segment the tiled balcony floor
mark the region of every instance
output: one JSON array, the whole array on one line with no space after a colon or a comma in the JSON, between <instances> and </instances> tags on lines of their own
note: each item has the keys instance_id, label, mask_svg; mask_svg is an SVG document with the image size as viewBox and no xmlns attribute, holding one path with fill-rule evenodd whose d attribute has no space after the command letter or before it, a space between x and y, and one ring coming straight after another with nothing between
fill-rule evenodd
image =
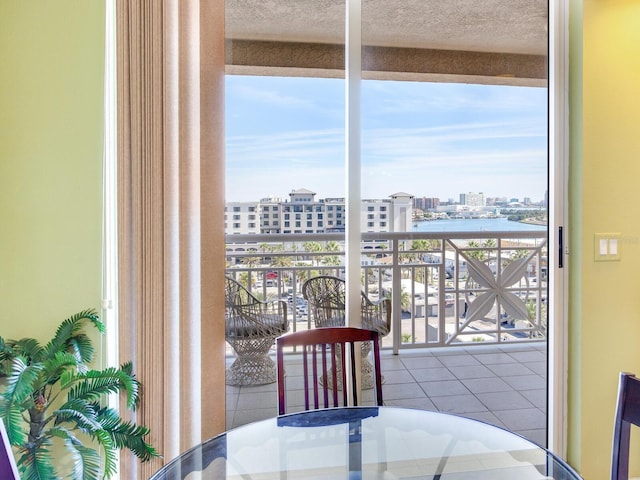
<instances>
[{"instance_id":1,"label":"tiled balcony floor","mask_svg":"<svg viewBox=\"0 0 640 480\"><path fill-rule=\"evenodd\" d=\"M541 445L546 445L546 343L501 345L433 349L405 350L394 356L390 350L382 350L382 372L385 378L383 397L386 405L446 412L474 418L509 429L522 435ZM250 387L227 386L227 429L277 415L277 390L274 384Z\"/></svg>"}]
</instances>

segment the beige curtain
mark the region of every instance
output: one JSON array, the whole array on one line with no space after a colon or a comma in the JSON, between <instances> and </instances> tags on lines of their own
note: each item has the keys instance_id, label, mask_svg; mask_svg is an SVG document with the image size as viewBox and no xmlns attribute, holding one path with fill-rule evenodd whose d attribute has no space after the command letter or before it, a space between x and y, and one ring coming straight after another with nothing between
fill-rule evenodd
<instances>
[{"instance_id":1,"label":"beige curtain","mask_svg":"<svg viewBox=\"0 0 640 480\"><path fill-rule=\"evenodd\" d=\"M122 362L132 359L137 376L144 386L141 405L134 418L152 429L150 439L165 459L141 465L134 456L122 455L121 479L146 479L165 462L192 446L224 430L225 419L223 293L224 257L223 91L224 73L224 0L117 0L118 142L119 355Z\"/></svg>"}]
</instances>

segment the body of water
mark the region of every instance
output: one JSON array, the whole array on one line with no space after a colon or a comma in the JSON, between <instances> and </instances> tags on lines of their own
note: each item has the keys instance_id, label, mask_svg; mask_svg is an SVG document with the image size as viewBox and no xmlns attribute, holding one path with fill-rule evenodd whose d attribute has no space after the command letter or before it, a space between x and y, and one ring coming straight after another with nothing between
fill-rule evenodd
<instances>
[{"instance_id":1,"label":"body of water","mask_svg":"<svg viewBox=\"0 0 640 480\"><path fill-rule=\"evenodd\" d=\"M437 220L417 222L413 223L413 232L466 232L470 231L474 232L479 231L544 231L548 227L544 225L535 225L518 222L510 221L505 218L483 218L479 219L457 219Z\"/></svg>"}]
</instances>

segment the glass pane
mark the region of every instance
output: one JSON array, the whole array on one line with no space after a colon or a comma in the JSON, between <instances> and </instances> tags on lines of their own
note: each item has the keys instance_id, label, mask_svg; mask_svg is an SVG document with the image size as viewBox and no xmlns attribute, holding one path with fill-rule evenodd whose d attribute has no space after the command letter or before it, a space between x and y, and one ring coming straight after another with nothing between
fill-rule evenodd
<instances>
[{"instance_id":1,"label":"glass pane","mask_svg":"<svg viewBox=\"0 0 640 480\"><path fill-rule=\"evenodd\" d=\"M537 441L544 442L545 379L547 306L547 188L548 182L547 93L547 2L419 2L362 0L362 198L363 255L367 265L363 286L373 300L391 298L396 322L382 344L400 349L432 347L483 347L486 357L474 357L468 348L458 350L460 365L449 365L446 359L426 358L422 367L416 362L425 395L422 404L453 412L463 408L455 399L457 394L497 394L492 388L504 387L504 395L519 398L534 390L537 401L530 397L521 404L536 411L540 419L531 426ZM526 357L519 349L532 348L531 356L541 363L524 365L517 359ZM482 410L487 404L479 397L468 400ZM474 378L474 371L488 374L485 380ZM514 382L513 375L530 375L528 383L521 377Z\"/></svg>"},{"instance_id":2,"label":"glass pane","mask_svg":"<svg viewBox=\"0 0 640 480\"><path fill-rule=\"evenodd\" d=\"M345 120L344 53L345 8L343 2L327 2L275 0L270 2L226 0L226 77L225 81L226 179L226 213L225 217L227 274L249 292L241 294L274 306L264 321L286 316L288 331L295 331L316 326L301 290L305 280L321 274L343 275L344 193ZM284 332L267 328L255 335L244 327L255 318L243 319L239 308L227 317L228 394L237 394L240 387L268 389L274 399L265 403L262 414L273 417L276 413L275 388L275 366L271 358L276 335ZM236 426L256 418L241 410L231 414L228 427ZM236 325L242 325L241 334L231 335Z\"/></svg>"}]
</instances>

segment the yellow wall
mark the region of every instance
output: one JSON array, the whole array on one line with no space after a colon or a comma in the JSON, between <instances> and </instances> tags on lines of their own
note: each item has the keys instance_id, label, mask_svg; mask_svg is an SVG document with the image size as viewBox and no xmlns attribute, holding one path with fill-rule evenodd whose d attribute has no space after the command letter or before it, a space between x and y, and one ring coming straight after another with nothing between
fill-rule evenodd
<instances>
[{"instance_id":1,"label":"yellow wall","mask_svg":"<svg viewBox=\"0 0 640 480\"><path fill-rule=\"evenodd\" d=\"M62 319L80 309L100 306L100 252L103 52L104 42L104 2L96 0L4 0L0 2L0 237L0 336L48 338ZM569 460L588 479L608 478L613 413L618 372L625 369L640 374L640 291L637 271L640 264L640 226L635 209L640 169L640 0L571 0L571 90L570 243ZM622 261L614 263L596 263L593 259L593 235L597 232L620 232Z\"/></svg>"},{"instance_id":2,"label":"yellow wall","mask_svg":"<svg viewBox=\"0 0 640 480\"><path fill-rule=\"evenodd\" d=\"M577 0L572 2L571 57L571 181L570 190L571 254L570 341L569 461L588 479L609 478L612 430L618 372L622 370L640 373L640 282L638 278L640 262L640 223L636 209L640 171L640 7L639 0ZM599 232L621 233L621 262L594 262L594 234ZM639 457L640 445L636 441L634 457ZM640 476L640 460L632 473Z\"/></svg>"},{"instance_id":3,"label":"yellow wall","mask_svg":"<svg viewBox=\"0 0 640 480\"><path fill-rule=\"evenodd\" d=\"M1 0L0 5L0 200L0 336L11 338L34 336L45 342L53 334L58 324L73 313L89 307L99 308L101 292L101 201L104 45L104 2L96 0Z\"/></svg>"}]
</instances>

